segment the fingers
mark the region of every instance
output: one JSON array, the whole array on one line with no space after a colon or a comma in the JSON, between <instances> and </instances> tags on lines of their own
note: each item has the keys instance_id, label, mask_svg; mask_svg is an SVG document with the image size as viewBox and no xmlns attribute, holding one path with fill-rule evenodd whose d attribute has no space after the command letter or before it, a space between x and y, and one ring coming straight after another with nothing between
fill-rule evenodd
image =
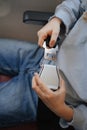
<instances>
[{"instance_id":1,"label":"fingers","mask_svg":"<svg viewBox=\"0 0 87 130\"><path fill-rule=\"evenodd\" d=\"M51 35L51 40L50 38L49 46L52 48L55 44L57 40L59 33L59 31L58 30L54 30Z\"/></svg>"},{"instance_id":2,"label":"fingers","mask_svg":"<svg viewBox=\"0 0 87 130\"><path fill-rule=\"evenodd\" d=\"M57 30L56 32L52 31L54 32L49 33L51 32L46 32L45 34L40 32L40 35L38 32L38 42L39 46L41 46L42 47L45 40L48 36L51 36L51 38L49 42L49 45L51 49L55 44L57 40L59 33ZM47 33L48 33L48 34L47 35Z\"/></svg>"},{"instance_id":3,"label":"fingers","mask_svg":"<svg viewBox=\"0 0 87 130\"><path fill-rule=\"evenodd\" d=\"M49 31L47 27L49 25L45 25L42 29L39 30L37 34L38 36L38 45L42 47L44 42L47 37L49 33Z\"/></svg>"},{"instance_id":4,"label":"fingers","mask_svg":"<svg viewBox=\"0 0 87 130\"><path fill-rule=\"evenodd\" d=\"M35 75L32 80L32 87L38 95L40 98L44 96L40 88L39 87L38 81L37 80ZM38 75L37 74L37 76L38 76Z\"/></svg>"},{"instance_id":5,"label":"fingers","mask_svg":"<svg viewBox=\"0 0 87 130\"><path fill-rule=\"evenodd\" d=\"M43 28L38 31L38 45L42 47L45 39L49 36L51 37L49 44L50 47L52 48L54 46L60 31L60 25L61 21L57 18L54 18L46 24Z\"/></svg>"},{"instance_id":6,"label":"fingers","mask_svg":"<svg viewBox=\"0 0 87 130\"><path fill-rule=\"evenodd\" d=\"M44 40L47 38L46 34L42 33L44 34L41 33L40 35L38 31L38 45L41 47L43 47Z\"/></svg>"},{"instance_id":7,"label":"fingers","mask_svg":"<svg viewBox=\"0 0 87 130\"><path fill-rule=\"evenodd\" d=\"M35 73L35 74L32 81L32 87L36 92L40 98L43 98L44 96L50 94L48 93L52 91L42 82L42 81L37 73Z\"/></svg>"},{"instance_id":8,"label":"fingers","mask_svg":"<svg viewBox=\"0 0 87 130\"><path fill-rule=\"evenodd\" d=\"M63 78L62 78L60 74L59 75L59 86L61 90L65 91L66 90L65 87L65 82Z\"/></svg>"}]
</instances>

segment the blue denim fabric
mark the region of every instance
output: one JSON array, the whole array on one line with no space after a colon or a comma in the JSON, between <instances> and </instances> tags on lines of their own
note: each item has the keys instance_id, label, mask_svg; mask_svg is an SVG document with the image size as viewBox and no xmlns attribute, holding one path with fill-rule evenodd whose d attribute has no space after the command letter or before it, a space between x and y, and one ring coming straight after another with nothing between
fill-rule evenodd
<instances>
[{"instance_id":1,"label":"blue denim fabric","mask_svg":"<svg viewBox=\"0 0 87 130\"><path fill-rule=\"evenodd\" d=\"M0 74L2 74L12 76L12 79L6 82L4 82L0 83L0 127L12 125L20 122L29 121L34 121L36 120L37 112L38 98L36 94L32 89L32 79L34 72L39 72L41 59L42 59L44 50L41 48L39 48L37 44L30 43L22 41L7 39L0 39Z\"/></svg>"}]
</instances>

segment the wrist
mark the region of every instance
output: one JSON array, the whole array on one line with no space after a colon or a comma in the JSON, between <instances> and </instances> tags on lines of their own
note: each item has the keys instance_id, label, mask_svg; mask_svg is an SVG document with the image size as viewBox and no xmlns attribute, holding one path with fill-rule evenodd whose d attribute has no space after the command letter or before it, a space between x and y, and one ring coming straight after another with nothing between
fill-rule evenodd
<instances>
[{"instance_id":1,"label":"wrist","mask_svg":"<svg viewBox=\"0 0 87 130\"><path fill-rule=\"evenodd\" d=\"M61 25L62 21L61 19L57 17L53 17L52 20L57 22L57 23Z\"/></svg>"},{"instance_id":2,"label":"wrist","mask_svg":"<svg viewBox=\"0 0 87 130\"><path fill-rule=\"evenodd\" d=\"M72 107L69 106L64 103L64 104L59 107L58 112L58 116L59 116L69 122L72 121L74 112Z\"/></svg>"}]
</instances>

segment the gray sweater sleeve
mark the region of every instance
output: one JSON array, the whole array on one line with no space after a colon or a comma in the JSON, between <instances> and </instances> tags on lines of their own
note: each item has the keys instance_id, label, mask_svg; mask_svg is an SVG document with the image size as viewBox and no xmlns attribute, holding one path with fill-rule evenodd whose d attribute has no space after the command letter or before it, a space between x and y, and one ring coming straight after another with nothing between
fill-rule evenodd
<instances>
[{"instance_id":1,"label":"gray sweater sleeve","mask_svg":"<svg viewBox=\"0 0 87 130\"><path fill-rule=\"evenodd\" d=\"M73 118L72 127L73 125L76 130L87 130L87 106L83 105L82 105L78 106L78 107L74 109L74 114Z\"/></svg>"},{"instance_id":2,"label":"gray sweater sleeve","mask_svg":"<svg viewBox=\"0 0 87 130\"><path fill-rule=\"evenodd\" d=\"M78 107L74 108L74 112L73 119L71 122L66 122L65 120L61 119L60 120L60 125L62 128L66 128L70 125L74 127L75 129L76 130L87 130L87 106L83 105L79 105Z\"/></svg>"},{"instance_id":3,"label":"gray sweater sleeve","mask_svg":"<svg viewBox=\"0 0 87 130\"><path fill-rule=\"evenodd\" d=\"M80 6L81 4L80 0L65 0L65 1L61 3L61 4L57 6L55 12L55 16L61 19L64 24L66 28L66 33L70 32L69 31L70 28L71 30L71 28L77 20L79 15Z\"/></svg>"}]
</instances>

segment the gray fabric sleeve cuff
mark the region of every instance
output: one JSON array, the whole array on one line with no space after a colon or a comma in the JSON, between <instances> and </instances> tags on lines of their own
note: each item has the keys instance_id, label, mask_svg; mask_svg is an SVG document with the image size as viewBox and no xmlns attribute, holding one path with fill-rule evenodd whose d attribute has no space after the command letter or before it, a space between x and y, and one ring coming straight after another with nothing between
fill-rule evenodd
<instances>
[{"instance_id":1,"label":"gray fabric sleeve cuff","mask_svg":"<svg viewBox=\"0 0 87 130\"><path fill-rule=\"evenodd\" d=\"M65 120L61 118L60 119L59 123L62 128L67 128L72 125L73 121L73 118L72 121L68 122ZM73 106L70 105L70 107L74 109Z\"/></svg>"},{"instance_id":2,"label":"gray fabric sleeve cuff","mask_svg":"<svg viewBox=\"0 0 87 130\"><path fill-rule=\"evenodd\" d=\"M79 16L80 6L81 2L80 4L80 0L67 0L61 3L61 4L56 7L54 16L52 17L57 17L62 20L62 21L66 28L66 35L74 25L77 20Z\"/></svg>"},{"instance_id":3,"label":"gray fabric sleeve cuff","mask_svg":"<svg viewBox=\"0 0 87 130\"><path fill-rule=\"evenodd\" d=\"M76 127L74 128L78 130L78 129L81 130L86 130L87 128L87 106L83 105L82 105L78 106L78 107L74 109L74 114L73 119L72 126Z\"/></svg>"},{"instance_id":4,"label":"gray fabric sleeve cuff","mask_svg":"<svg viewBox=\"0 0 87 130\"><path fill-rule=\"evenodd\" d=\"M62 21L66 28L66 34L67 34L73 25L75 23L76 19L72 13L68 13L70 12L68 8L64 7L61 7L61 9L56 8L55 13L55 17L57 17L62 20Z\"/></svg>"},{"instance_id":5,"label":"gray fabric sleeve cuff","mask_svg":"<svg viewBox=\"0 0 87 130\"><path fill-rule=\"evenodd\" d=\"M72 126L77 130L86 130L87 128L87 106L83 105L81 105L79 106L75 108L74 107L74 111L73 120L71 122L67 122L67 121L61 118L59 123L62 128L66 128L70 126Z\"/></svg>"}]
</instances>

